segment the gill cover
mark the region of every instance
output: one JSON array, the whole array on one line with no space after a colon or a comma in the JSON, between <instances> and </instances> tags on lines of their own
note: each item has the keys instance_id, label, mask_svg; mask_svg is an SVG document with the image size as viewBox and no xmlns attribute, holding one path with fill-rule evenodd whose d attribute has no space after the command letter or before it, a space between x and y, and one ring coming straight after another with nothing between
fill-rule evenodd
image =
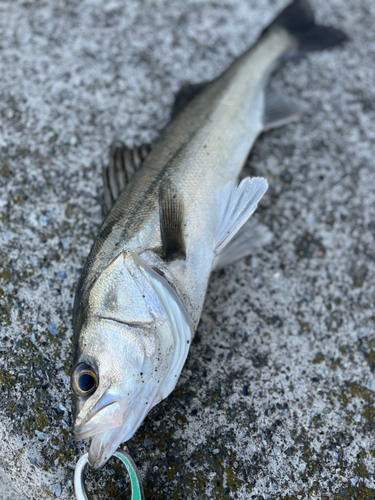
<instances>
[{"instance_id":1,"label":"gill cover","mask_svg":"<svg viewBox=\"0 0 375 500\"><path fill-rule=\"evenodd\" d=\"M113 320L117 322L136 327L150 326L150 335L145 334L143 340L145 346L146 356L155 353L155 340L157 344L164 339L158 338L158 331L153 326L156 321L167 320L170 326L171 337L167 343L171 344L168 360L169 367L168 374L160 385L158 392L161 400L168 396L175 386L188 354L193 331L191 323L185 306L167 281L156 272L140 257L131 250L126 250L113 260L97 280L91 292L89 302L89 317L98 316L102 319Z\"/></svg>"}]
</instances>

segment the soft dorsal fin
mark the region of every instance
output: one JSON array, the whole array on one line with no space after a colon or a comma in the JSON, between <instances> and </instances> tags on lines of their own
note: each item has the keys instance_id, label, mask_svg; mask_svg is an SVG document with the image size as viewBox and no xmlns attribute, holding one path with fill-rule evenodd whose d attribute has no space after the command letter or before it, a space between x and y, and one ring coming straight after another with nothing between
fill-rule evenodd
<instances>
[{"instance_id":1,"label":"soft dorsal fin","mask_svg":"<svg viewBox=\"0 0 375 500\"><path fill-rule=\"evenodd\" d=\"M174 258L185 258L186 254L184 231L184 205L182 195L173 183L169 182L161 184L159 192L159 213L161 234L164 256L164 260L170 260Z\"/></svg>"},{"instance_id":2,"label":"soft dorsal fin","mask_svg":"<svg viewBox=\"0 0 375 500\"><path fill-rule=\"evenodd\" d=\"M308 111L308 106L302 101L285 96L283 93L275 89L271 86L268 86L265 92L265 106L263 118L263 131L265 131L282 126L300 119L304 112Z\"/></svg>"},{"instance_id":3,"label":"soft dorsal fin","mask_svg":"<svg viewBox=\"0 0 375 500\"><path fill-rule=\"evenodd\" d=\"M143 145L132 149L128 148L121 143L114 143L110 150L109 161L109 165L103 168L103 185L104 189L102 206L104 216L109 212L116 200L131 178L134 173L138 170L151 151L151 145Z\"/></svg>"},{"instance_id":4,"label":"soft dorsal fin","mask_svg":"<svg viewBox=\"0 0 375 500\"><path fill-rule=\"evenodd\" d=\"M225 247L246 222L255 210L258 203L264 194L268 187L267 181L262 178L246 178L237 186L231 181L219 190L217 198L218 208L218 217L215 238L214 251L217 256L224 247Z\"/></svg>"},{"instance_id":5,"label":"soft dorsal fin","mask_svg":"<svg viewBox=\"0 0 375 500\"><path fill-rule=\"evenodd\" d=\"M203 90L209 82L203 82L205 83L193 84L184 84L176 95L171 114L171 119L175 118L195 96Z\"/></svg>"}]
</instances>

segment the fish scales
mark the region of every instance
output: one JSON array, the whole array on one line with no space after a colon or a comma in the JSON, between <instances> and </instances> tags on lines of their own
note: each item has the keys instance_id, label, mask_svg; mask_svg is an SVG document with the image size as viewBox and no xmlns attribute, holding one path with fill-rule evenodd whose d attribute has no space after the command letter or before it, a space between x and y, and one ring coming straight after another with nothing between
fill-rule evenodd
<instances>
[{"instance_id":1,"label":"fish scales","mask_svg":"<svg viewBox=\"0 0 375 500\"><path fill-rule=\"evenodd\" d=\"M215 197L220 187L237 178L252 146L263 127L262 121L264 94L264 84L279 57L295 44L295 40L283 29L277 28L241 57L219 78L210 84L169 126L153 151L122 193L102 227L85 266L83 278L90 284L117 254L122 249L129 248L138 253L148 249L161 248L160 230L158 225L159 209L158 204L159 186L167 178L180 187L184 198L186 218L186 232L187 258L185 263L176 263L174 268L179 290L186 300L195 325L199 320L205 292L211 270L215 219ZM185 293L194 288L195 294Z\"/></svg>"},{"instance_id":2,"label":"fish scales","mask_svg":"<svg viewBox=\"0 0 375 500\"><path fill-rule=\"evenodd\" d=\"M265 31L256 44L235 61L222 75L203 88L170 123L141 167L127 184L104 221L86 262L77 290L74 309L74 366L72 375L75 433L77 439L92 437L88 461L95 469L103 466L121 443L131 438L143 421L149 411L174 389L186 359L200 316L211 271L220 261L228 263L248 253L247 248L254 248L254 236L264 243L266 233L255 228L248 220L267 188L265 179L245 179L237 186L236 181L254 141L262 131L298 119L305 108L300 102L284 98L267 86L271 72L284 56L328 48L345 41L344 33L329 27L317 26L307 0L294 0Z\"/></svg>"}]
</instances>

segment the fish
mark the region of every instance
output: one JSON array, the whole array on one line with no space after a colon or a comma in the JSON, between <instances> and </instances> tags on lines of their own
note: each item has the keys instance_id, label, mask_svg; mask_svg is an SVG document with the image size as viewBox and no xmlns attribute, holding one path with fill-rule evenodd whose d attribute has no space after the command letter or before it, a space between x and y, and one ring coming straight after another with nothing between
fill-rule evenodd
<instances>
[{"instance_id":1,"label":"fish","mask_svg":"<svg viewBox=\"0 0 375 500\"><path fill-rule=\"evenodd\" d=\"M346 34L334 28L316 25L310 4L305 0L293 0L263 32L256 43L245 52L218 78L178 96L172 119L154 146L133 151L118 147L113 148L110 165L104 172L104 199L108 211L84 266L76 292L73 315L74 339L74 360L71 380L74 412L74 433L77 440L91 438L88 461L92 468L99 469L106 463L121 443L131 439L151 409L170 394L176 386L198 325L210 276L213 270L226 265L243 256L270 236L250 218L267 189L267 181L262 178L245 178L238 184L239 174L257 137L263 132L300 118L307 107L301 101L284 96L270 86L270 77L277 66L283 61L307 52L327 49L345 42Z\"/></svg>"}]
</instances>

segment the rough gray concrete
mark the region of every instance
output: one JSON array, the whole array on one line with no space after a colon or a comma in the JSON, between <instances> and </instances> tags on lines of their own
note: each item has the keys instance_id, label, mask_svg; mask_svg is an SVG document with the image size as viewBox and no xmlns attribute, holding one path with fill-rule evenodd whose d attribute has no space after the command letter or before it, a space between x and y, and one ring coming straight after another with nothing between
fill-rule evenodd
<instances>
[{"instance_id":1,"label":"rough gray concrete","mask_svg":"<svg viewBox=\"0 0 375 500\"><path fill-rule=\"evenodd\" d=\"M312 110L300 122L269 133L258 140L245 173L266 176L271 186L260 208L260 217L274 233L273 242L260 252L212 276L202 319L176 392L154 409L127 447L141 468L148 499L272 499L375 499L375 373L374 253L375 209L374 157L375 145L375 5L373 0L319 0L314 3L319 21L343 28L352 38L347 47L289 62L275 77L275 85L309 102ZM2 326L0 332L0 467L27 499L73 498L72 480L75 463L88 444L72 442L69 385L72 342L71 316L73 296L79 273L102 220L96 197L101 184L100 172L112 140L117 137L130 145L154 140L167 120L174 94L184 82L200 82L216 76L257 37L259 33L285 2L281 0L187 0L178 2L127 0L0 1L0 177L1 184L0 227L0 310ZM126 498L120 465L111 460L104 471L87 479L91 499ZM6 495L21 499L0 477Z\"/></svg>"},{"instance_id":2,"label":"rough gray concrete","mask_svg":"<svg viewBox=\"0 0 375 500\"><path fill-rule=\"evenodd\" d=\"M0 500L25 500L25 497L17 492L8 477L0 470Z\"/></svg>"}]
</instances>

